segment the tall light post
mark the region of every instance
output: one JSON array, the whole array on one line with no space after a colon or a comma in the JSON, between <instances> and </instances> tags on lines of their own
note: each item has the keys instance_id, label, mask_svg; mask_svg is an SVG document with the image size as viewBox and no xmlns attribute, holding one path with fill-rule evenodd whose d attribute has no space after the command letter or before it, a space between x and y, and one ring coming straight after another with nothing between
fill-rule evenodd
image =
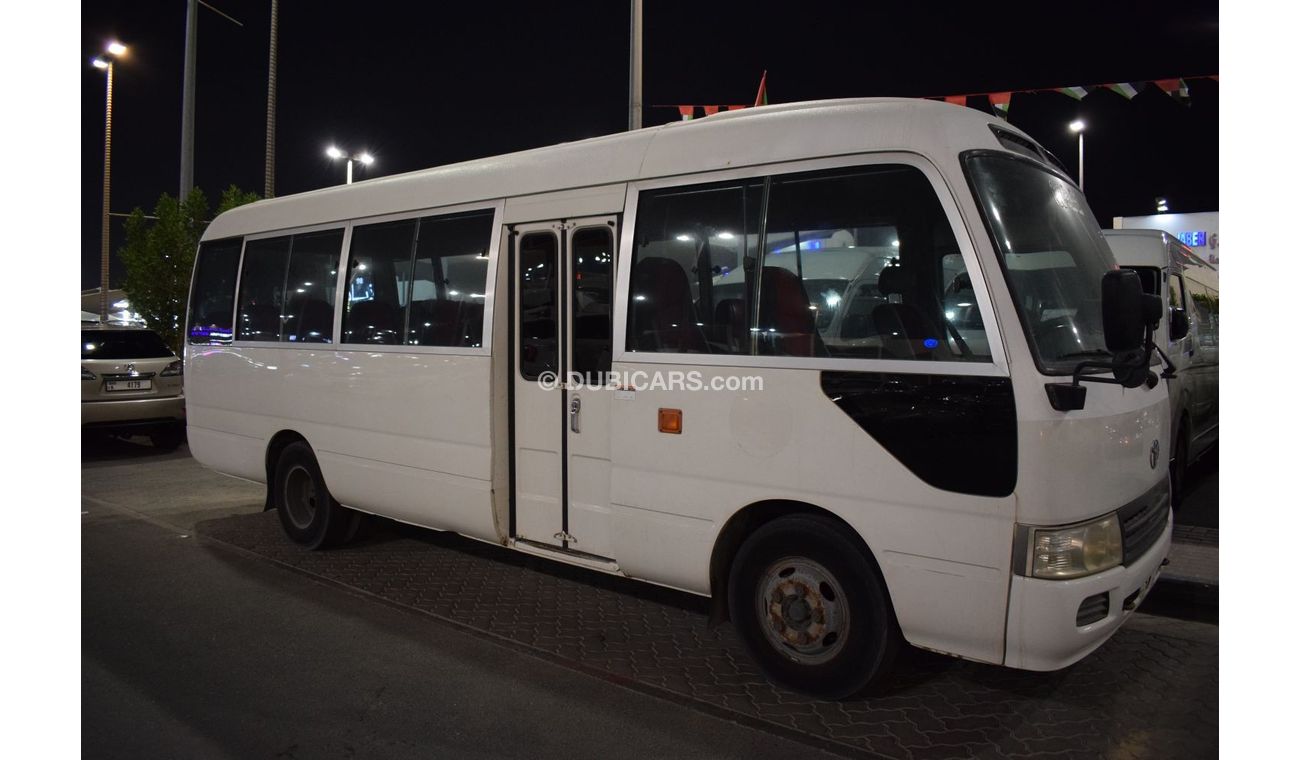
<instances>
[{"instance_id":1,"label":"tall light post","mask_svg":"<svg viewBox=\"0 0 1300 760\"><path fill-rule=\"evenodd\" d=\"M358 162L365 166L369 166L374 162L374 158L369 153L365 152L354 154L347 153L335 146L331 145L326 150L326 155L335 160L345 158L347 162L346 184L351 184L353 180L353 163Z\"/></svg>"},{"instance_id":2,"label":"tall light post","mask_svg":"<svg viewBox=\"0 0 1300 760\"><path fill-rule=\"evenodd\" d=\"M1073 132L1078 134L1078 182L1081 192L1084 188L1084 133L1086 126L1085 121L1076 119L1069 124L1069 129Z\"/></svg>"},{"instance_id":3,"label":"tall light post","mask_svg":"<svg viewBox=\"0 0 1300 760\"><path fill-rule=\"evenodd\" d=\"M126 54L128 48L119 42L113 41L106 46L106 53L94 59L92 63L95 67L106 72L105 128L101 228L101 265L100 298L100 321L107 321L109 306L108 292L109 288L110 253L110 214L111 144L114 61Z\"/></svg>"}]
</instances>

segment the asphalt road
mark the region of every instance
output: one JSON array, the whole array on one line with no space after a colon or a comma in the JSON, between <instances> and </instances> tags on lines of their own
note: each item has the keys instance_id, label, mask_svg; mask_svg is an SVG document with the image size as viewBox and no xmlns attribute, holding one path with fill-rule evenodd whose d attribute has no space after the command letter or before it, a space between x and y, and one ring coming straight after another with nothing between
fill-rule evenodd
<instances>
[{"instance_id":1,"label":"asphalt road","mask_svg":"<svg viewBox=\"0 0 1300 760\"><path fill-rule=\"evenodd\" d=\"M145 447L107 442L83 450L82 609L82 754L89 758L315 758L319 757L594 758L650 757L755 758L828 757L809 747L714 717L543 661L197 539L188 529L200 517L260 510L260 488L199 470L183 453L160 456ZM92 496L95 483L152 494L153 512L115 506ZM175 498L156 499L160 486ZM178 472L192 482L176 482Z\"/></svg>"}]
</instances>

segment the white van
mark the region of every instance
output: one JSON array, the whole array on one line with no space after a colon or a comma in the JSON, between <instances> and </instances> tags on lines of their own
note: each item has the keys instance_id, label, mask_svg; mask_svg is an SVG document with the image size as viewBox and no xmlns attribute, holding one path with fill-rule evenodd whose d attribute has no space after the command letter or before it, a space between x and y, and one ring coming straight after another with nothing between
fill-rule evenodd
<instances>
[{"instance_id":1,"label":"white van","mask_svg":"<svg viewBox=\"0 0 1300 760\"><path fill-rule=\"evenodd\" d=\"M1170 461L1173 502L1176 507L1182 494L1187 467L1218 442L1218 274L1216 268L1194 254L1192 250L1172 235L1158 230L1122 229L1102 231L1118 263L1142 274L1145 290L1160 296L1169 319L1163 320L1156 334L1156 341L1167 353L1175 369L1174 377L1168 379L1170 397L1173 450Z\"/></svg>"},{"instance_id":2,"label":"white van","mask_svg":"<svg viewBox=\"0 0 1300 760\"><path fill-rule=\"evenodd\" d=\"M1167 389L1149 372L1150 338L1159 314L1134 273L1118 270L1082 195L1055 162L1025 134L978 111L927 101L868 99L769 106L263 201L226 212L209 224L197 255L187 324L188 430L193 457L215 470L263 483L289 537L313 549L346 541L363 512L467 536L531 554L709 596L774 681L825 697L852 695L885 669L900 642L984 663L1039 670L1064 668L1100 646L1135 608L1158 575L1170 544Z\"/></svg>"}]
</instances>

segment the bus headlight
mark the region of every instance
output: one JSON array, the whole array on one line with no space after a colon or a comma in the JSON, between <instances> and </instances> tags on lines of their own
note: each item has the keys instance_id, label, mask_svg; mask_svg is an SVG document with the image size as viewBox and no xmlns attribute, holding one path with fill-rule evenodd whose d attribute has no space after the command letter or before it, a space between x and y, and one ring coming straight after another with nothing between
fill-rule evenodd
<instances>
[{"instance_id":1,"label":"bus headlight","mask_svg":"<svg viewBox=\"0 0 1300 760\"><path fill-rule=\"evenodd\" d=\"M1117 566L1121 563L1123 555L1122 535L1117 515L1113 513L1090 522L1063 528L1031 528L1032 539L1028 548L1032 557L1031 573L1034 578L1057 579L1068 579L1094 574Z\"/></svg>"}]
</instances>

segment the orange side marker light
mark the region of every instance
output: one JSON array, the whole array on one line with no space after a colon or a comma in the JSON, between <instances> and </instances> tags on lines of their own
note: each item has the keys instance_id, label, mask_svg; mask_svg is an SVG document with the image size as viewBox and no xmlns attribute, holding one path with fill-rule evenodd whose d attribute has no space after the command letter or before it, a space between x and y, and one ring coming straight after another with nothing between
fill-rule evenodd
<instances>
[{"instance_id":1,"label":"orange side marker light","mask_svg":"<svg viewBox=\"0 0 1300 760\"><path fill-rule=\"evenodd\" d=\"M678 434L682 434L682 411L679 409L659 408L658 413L658 428L660 433Z\"/></svg>"}]
</instances>

